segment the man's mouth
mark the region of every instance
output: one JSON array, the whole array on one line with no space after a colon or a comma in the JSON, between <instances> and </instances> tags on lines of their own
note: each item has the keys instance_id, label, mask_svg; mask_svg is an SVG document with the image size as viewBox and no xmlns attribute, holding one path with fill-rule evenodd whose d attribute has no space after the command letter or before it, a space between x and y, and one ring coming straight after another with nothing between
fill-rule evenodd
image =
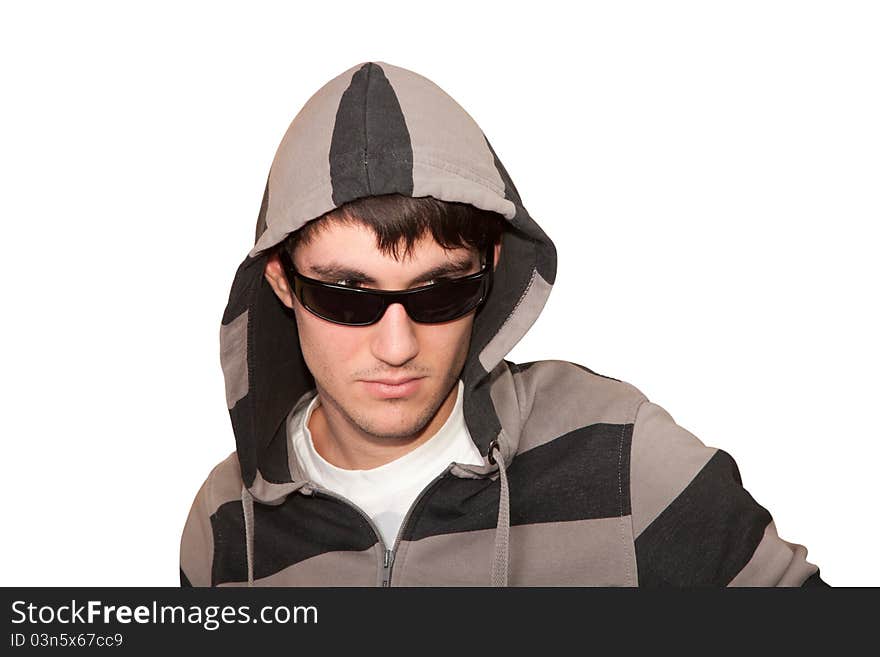
<instances>
[{"instance_id":1,"label":"man's mouth","mask_svg":"<svg viewBox=\"0 0 880 657\"><path fill-rule=\"evenodd\" d=\"M418 390L424 377L407 377L409 378L391 379L382 379L366 381L362 381L369 392L374 396L381 398L394 398L411 396Z\"/></svg>"}]
</instances>

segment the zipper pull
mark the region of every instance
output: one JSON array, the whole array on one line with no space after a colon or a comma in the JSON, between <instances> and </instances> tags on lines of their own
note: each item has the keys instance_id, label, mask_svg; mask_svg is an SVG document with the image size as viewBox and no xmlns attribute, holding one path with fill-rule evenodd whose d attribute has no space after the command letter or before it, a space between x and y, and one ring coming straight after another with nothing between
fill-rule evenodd
<instances>
[{"instance_id":1,"label":"zipper pull","mask_svg":"<svg viewBox=\"0 0 880 657\"><path fill-rule=\"evenodd\" d=\"M383 587L387 587L390 585L389 580L389 573L391 565L393 562L393 553L391 549L386 549L384 556L383 566L384 570L384 575L382 585Z\"/></svg>"}]
</instances>

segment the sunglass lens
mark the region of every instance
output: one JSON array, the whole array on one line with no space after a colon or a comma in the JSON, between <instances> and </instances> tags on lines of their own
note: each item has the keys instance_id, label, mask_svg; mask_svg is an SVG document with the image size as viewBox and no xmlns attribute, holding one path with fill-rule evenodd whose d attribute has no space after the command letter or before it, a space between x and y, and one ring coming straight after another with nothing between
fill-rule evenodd
<instances>
[{"instance_id":1,"label":"sunglass lens","mask_svg":"<svg viewBox=\"0 0 880 657\"><path fill-rule=\"evenodd\" d=\"M369 295L337 289L318 287L307 285L302 288L302 302L312 312L330 321L346 324L368 324L377 318L382 304L379 300Z\"/></svg>"},{"instance_id":2,"label":"sunglass lens","mask_svg":"<svg viewBox=\"0 0 880 657\"><path fill-rule=\"evenodd\" d=\"M407 309L413 320L418 322L433 323L449 321L465 314L477 306L481 298L482 286L482 280L470 280L453 282L442 284L428 291L412 295L407 300Z\"/></svg>"}]
</instances>

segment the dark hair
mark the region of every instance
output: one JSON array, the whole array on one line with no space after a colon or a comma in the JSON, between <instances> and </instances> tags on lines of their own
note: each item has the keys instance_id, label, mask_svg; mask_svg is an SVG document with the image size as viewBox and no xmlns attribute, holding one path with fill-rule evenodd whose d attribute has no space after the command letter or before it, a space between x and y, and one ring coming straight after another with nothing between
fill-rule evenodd
<instances>
[{"instance_id":1,"label":"dark hair","mask_svg":"<svg viewBox=\"0 0 880 657\"><path fill-rule=\"evenodd\" d=\"M481 252L490 245L498 242L507 225L503 216L495 212L483 210L466 203L442 201L430 196L412 197L399 194L388 194L361 198L347 203L307 223L289 235L282 243L292 258L296 247L308 244L314 235L331 220L346 224L358 223L371 229L376 236L379 251L400 260L398 248L402 243L404 249L403 256L410 254L415 243L429 232L442 248L449 249L470 246Z\"/></svg>"}]
</instances>

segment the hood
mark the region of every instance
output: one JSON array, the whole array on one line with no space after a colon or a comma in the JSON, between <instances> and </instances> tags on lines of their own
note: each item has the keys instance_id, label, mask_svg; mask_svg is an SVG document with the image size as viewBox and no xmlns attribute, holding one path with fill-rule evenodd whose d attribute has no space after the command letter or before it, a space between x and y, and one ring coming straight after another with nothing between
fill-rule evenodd
<instances>
[{"instance_id":1,"label":"hood","mask_svg":"<svg viewBox=\"0 0 880 657\"><path fill-rule=\"evenodd\" d=\"M381 62L368 62L355 65L323 85L306 103L289 126L272 161L257 220L255 242L236 271L220 331L220 347L226 394L244 486L248 495L267 504L277 503L303 483L288 453L286 415L316 386L301 354L295 319L277 298L263 276L268 250L307 222L357 198L391 193L465 203L501 214L508 222L490 295L475 319L469 352L462 374L464 419L481 454L500 453L508 465L517 451L522 417L506 355L534 323L545 304L556 276L556 247L528 213L510 177L481 129L466 111L433 82L409 70ZM487 459L486 471L492 470L493 458Z\"/></svg>"}]
</instances>

